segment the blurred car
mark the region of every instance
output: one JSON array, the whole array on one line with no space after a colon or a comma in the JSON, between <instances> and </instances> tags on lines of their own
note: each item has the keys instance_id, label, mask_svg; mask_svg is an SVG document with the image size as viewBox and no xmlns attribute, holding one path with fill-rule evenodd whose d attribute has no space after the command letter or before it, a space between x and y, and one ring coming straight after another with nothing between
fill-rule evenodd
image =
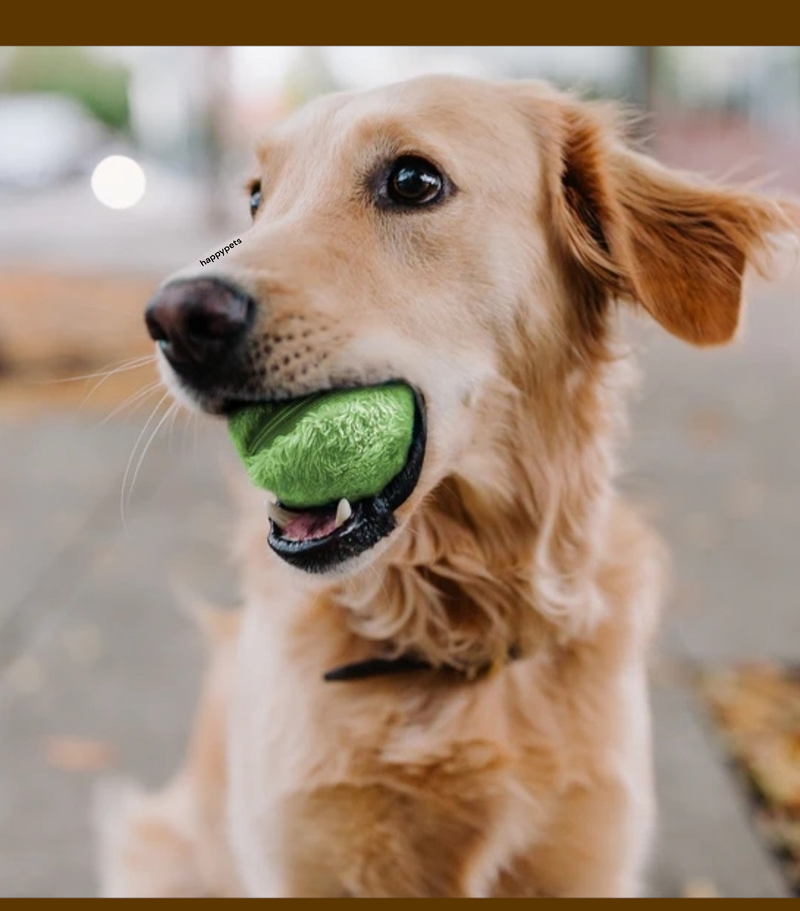
<instances>
[{"instance_id":1,"label":"blurred car","mask_svg":"<svg viewBox=\"0 0 800 911\"><path fill-rule=\"evenodd\" d=\"M56 94L39 94L0 95L0 136L4 137L0 145L0 188L37 189L51 186L71 177L89 172L104 154L110 154L112 143L117 146L111 133L72 98Z\"/></svg>"}]
</instances>

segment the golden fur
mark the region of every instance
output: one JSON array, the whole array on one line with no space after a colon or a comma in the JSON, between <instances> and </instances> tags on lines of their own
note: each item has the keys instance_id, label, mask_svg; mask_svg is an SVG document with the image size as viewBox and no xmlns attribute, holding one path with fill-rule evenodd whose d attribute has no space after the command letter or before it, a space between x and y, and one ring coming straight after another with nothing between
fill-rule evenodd
<instances>
[{"instance_id":1,"label":"golden fur","mask_svg":"<svg viewBox=\"0 0 800 911\"><path fill-rule=\"evenodd\" d=\"M744 269L767 251L772 235L790 229L790 206L741 189L712 186L663 168L630 148L613 107L581 101L539 83L487 83L451 77L430 77L372 92L320 98L270 135L259 151L263 201L252 228L214 271L248 290L260 306L250 355L256 388L295 396L338 383L402 377L423 391L428 415L428 442L420 483L397 513L398 529L340 575L306 576L269 553L260 495L244 520L240 545L245 605L235 654L223 636L212 664L232 688L225 711L200 712L196 745L179 777L192 813L161 795L139 817L106 807L104 828L145 854L163 851L163 832L153 837L152 815L187 845L179 886L154 884L155 861L133 863L105 850L105 892L309 896L619 896L639 893L654 820L645 659L656 624L665 560L656 538L614 491L614 447L622 430L630 365L613 327L617 300L642 307L667 330L696 345L726 343L738 327ZM448 173L459 190L445 206L400 217L376 212L357 181L378 154L423 154ZM466 673L424 671L361 682L324 683L322 672L347 662L408 650ZM213 825L195 825L197 803L211 800ZM207 751L218 751L214 775L201 773ZM469 673L489 660L496 669L474 680ZM512 647L524 657L506 664Z\"/></svg>"}]
</instances>

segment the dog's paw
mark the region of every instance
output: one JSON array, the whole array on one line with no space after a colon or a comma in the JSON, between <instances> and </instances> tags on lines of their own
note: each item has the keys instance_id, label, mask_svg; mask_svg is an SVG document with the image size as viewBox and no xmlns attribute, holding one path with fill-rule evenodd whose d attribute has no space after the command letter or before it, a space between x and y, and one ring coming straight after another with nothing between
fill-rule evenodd
<instances>
[{"instance_id":1,"label":"dog's paw","mask_svg":"<svg viewBox=\"0 0 800 911\"><path fill-rule=\"evenodd\" d=\"M204 893L196 865L194 847L188 833L182 830L180 808L173 796L166 793L148 794L138 783L123 777L104 778L97 784L93 795L92 812L99 880L99 896L104 897L201 897Z\"/></svg>"}]
</instances>

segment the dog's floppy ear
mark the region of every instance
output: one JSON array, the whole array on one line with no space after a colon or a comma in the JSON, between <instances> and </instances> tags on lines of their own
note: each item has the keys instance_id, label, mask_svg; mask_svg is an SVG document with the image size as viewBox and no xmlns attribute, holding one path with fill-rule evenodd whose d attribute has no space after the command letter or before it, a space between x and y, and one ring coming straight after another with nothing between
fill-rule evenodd
<instances>
[{"instance_id":1,"label":"dog's floppy ear","mask_svg":"<svg viewBox=\"0 0 800 911\"><path fill-rule=\"evenodd\" d=\"M739 321L744 270L749 262L762 272L773 238L786 231L797 231L790 219L797 216L795 207L745 190L711 185L664 167L625 145L612 108L565 97L558 104L555 162L551 162L551 188L555 229L568 255L611 293L637 301L663 326L679 338L697 345L722 344L734 337Z\"/></svg>"}]
</instances>

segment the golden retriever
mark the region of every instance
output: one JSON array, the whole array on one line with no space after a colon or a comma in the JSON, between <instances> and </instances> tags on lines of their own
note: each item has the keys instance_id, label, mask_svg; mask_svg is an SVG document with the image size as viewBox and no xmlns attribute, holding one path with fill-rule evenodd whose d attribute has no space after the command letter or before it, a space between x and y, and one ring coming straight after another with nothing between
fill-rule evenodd
<instances>
[{"instance_id":1,"label":"golden retriever","mask_svg":"<svg viewBox=\"0 0 800 911\"><path fill-rule=\"evenodd\" d=\"M664 573L662 548L645 523L614 493L615 446L622 428L629 363L615 327L617 301L641 308L671 333L695 345L725 344L737 332L746 265L762 267L773 237L794 227L791 204L673 173L631 148L616 107L577 99L539 82L497 83L438 75L367 92L323 96L268 133L258 148L258 171L250 185L253 226L222 259L178 273L162 286L146 311L167 383L188 406L220 417L247 403L300 397L322 390L403 380L417 393L417 425L408 465L389 493L354 504L343 524L335 505L292 520L256 490L241 533L244 612L215 625L209 682L186 766L158 796L119 790L103 803L103 889L106 894L372 897L627 896L640 894L655 821L645 657L656 626Z\"/></svg>"}]
</instances>

